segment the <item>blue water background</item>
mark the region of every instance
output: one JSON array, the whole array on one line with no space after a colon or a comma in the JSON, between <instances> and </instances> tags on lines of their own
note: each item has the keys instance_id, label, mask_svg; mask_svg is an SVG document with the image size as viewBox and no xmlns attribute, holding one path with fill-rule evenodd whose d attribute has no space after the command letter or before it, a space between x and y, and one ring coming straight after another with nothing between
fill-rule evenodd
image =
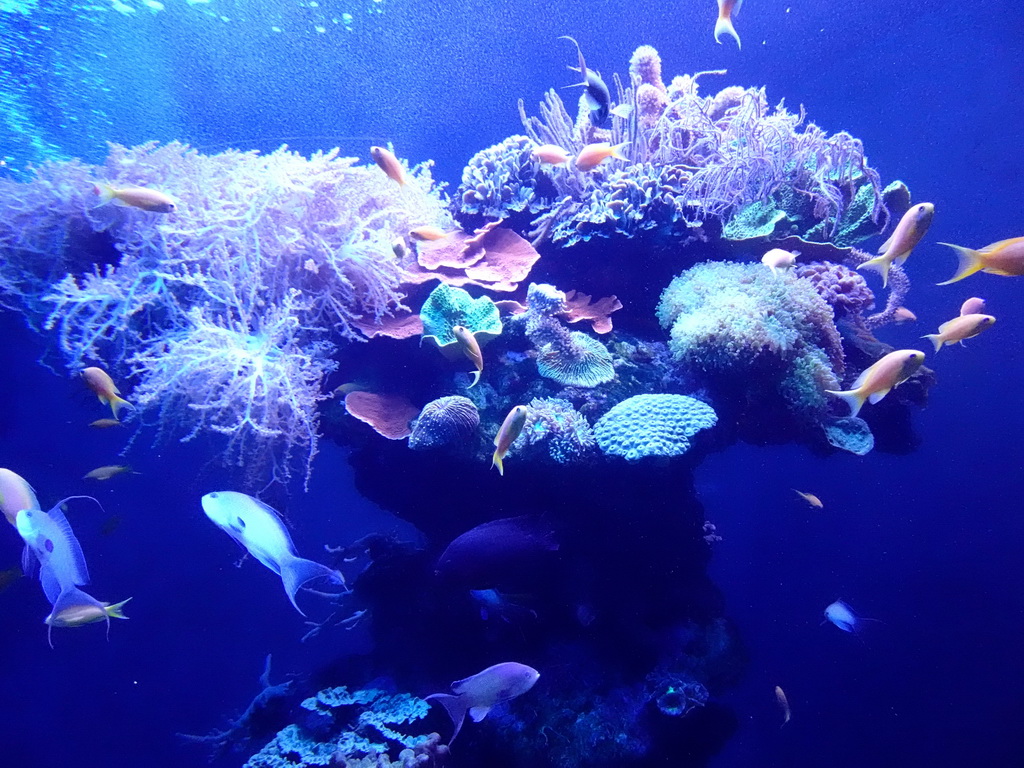
<instances>
[{"instance_id":1,"label":"blue water background","mask_svg":"<svg viewBox=\"0 0 1024 768\"><path fill-rule=\"evenodd\" d=\"M919 324L885 328L882 340L914 347L970 295L984 296L999 324L983 337L930 358L940 378L927 408L913 415L922 446L913 454L815 457L802 448L736 446L709 458L696 474L701 498L724 540L716 545L712 569L752 658L746 681L723 698L739 717L739 730L713 766L1024 766L1021 637L1024 626L1024 523L1021 518L1024 349L1019 281L983 275L951 287L933 286L953 273L954 258L939 240L977 246L1024 233L1024 12L1017 3L748 2L736 22L745 48L713 44L713 2L468 3L408 2L321 4L220 2L194 7L168 0L162 14L43 13L4 19L4 42L38 40L12 59L41 81L22 100L42 142L95 163L106 154L102 141L184 140L211 152L234 147L273 150L283 141L302 151L335 146L365 158L368 143L390 140L411 161L434 158L439 177L454 184L471 154L520 130L515 103L522 96L531 112L547 87L570 83L571 49L557 35L574 34L595 69L624 73L633 48L647 42L660 50L666 76L722 67L730 73L704 85L766 85L770 103L803 104L814 123L862 138L872 165L936 205L936 222L908 265ZM69 513L89 558L96 593L115 600L132 595L131 620L113 626L109 643L98 628L55 633L55 651L47 647L41 619L47 607L36 582L24 578L0 594L3 766L178 766L203 764L203 753L173 735L216 728L247 705L268 651L280 673L309 673L345 648L297 642L304 629L273 575L250 561L235 569L238 552L200 513L199 495L219 488L216 473L203 472L203 444L159 448L135 463L139 472L95 489L105 514L82 502ZM94 466L115 461L120 439L82 426L103 411L70 380L34 364L44 347L8 312L0 320L5 366L0 382L0 464L31 478L44 504L91 488L77 478ZM286 500L300 552L401 525L356 495L340 448L324 444L311 493ZM824 606L838 597L882 622L861 641L819 624ZM20 542L7 528L0 532L0 569L17 563ZM793 721L780 731L772 686L783 685L793 706ZM354 31L314 29L318 20L351 11ZM816 492L827 506L819 512L794 503L791 487ZM3 133L0 155L25 156L25 145ZM99 530L112 513L124 521L110 536ZM225 22L201 12L213 7L233 20ZM26 80L8 69L4 86Z\"/></svg>"}]
</instances>

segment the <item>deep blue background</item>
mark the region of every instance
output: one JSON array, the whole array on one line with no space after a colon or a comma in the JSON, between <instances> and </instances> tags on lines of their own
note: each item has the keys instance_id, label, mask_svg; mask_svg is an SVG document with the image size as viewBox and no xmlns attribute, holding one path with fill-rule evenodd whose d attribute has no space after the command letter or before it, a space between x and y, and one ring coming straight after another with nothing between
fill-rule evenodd
<instances>
[{"instance_id":1,"label":"deep blue background","mask_svg":"<svg viewBox=\"0 0 1024 768\"><path fill-rule=\"evenodd\" d=\"M919 324L884 329L884 341L914 346L972 295L984 296L1000 322L986 335L931 359L940 379L928 407L913 416L924 443L914 455L816 458L798 447L735 448L711 457L698 471L698 488L723 541L715 545L713 573L749 646L752 660L747 681L726 697L742 727L716 766L1024 766L1021 641L1024 624L1024 524L1021 519L1024 350L1019 281L982 275L946 288L933 285L953 273L955 259L939 240L978 246L1024 233L1024 12L1016 2L748 2L736 22L745 48L713 43L714 2L430 2L353 3L223 2L197 7L166 0L167 11L128 18L113 13L40 11L33 17L0 17L0 52L21 68L0 80L9 93L34 86L21 102L43 140L95 162L105 155L104 141L184 140L212 152L231 146L271 150L284 140L303 151L334 146L365 158L368 143L392 140L403 158L436 160L438 176L455 184L472 153L520 130L514 101L523 96L531 112L547 87L571 83L571 48L556 36L573 34L596 69L624 73L633 48L649 42L662 53L666 75L728 67L728 76L703 80L708 91L725 84L766 85L770 101L805 106L814 123L859 136L884 179L900 178L938 211L930 235L908 263ZM136 466L142 474L117 478L96 493L123 525L107 537L99 532L105 516L84 504L71 512L102 599L135 598L107 644L100 629L58 632L51 652L40 619L47 607L36 583L23 579L0 594L3 766L63 766L97 754L110 766L199 764L200 754L176 743L174 732L204 732L246 705L268 650L281 673L312 670L339 648L296 642L304 629L272 574L249 561L237 570L234 546L201 516L197 498L218 486L216 475L202 474L203 445L156 450ZM0 463L32 479L44 504L89 488L77 478L94 466L114 461L123 435L89 432L82 424L104 414L94 401L76 394L78 384L35 365L42 346L10 313L1 316ZM325 445L311 493L288 502L300 553L396 524L355 495L341 450ZM880 620L862 642L820 622L823 607L838 597ZM790 695L794 721L780 730L772 690L777 683ZM17 562L19 542L12 530L0 529L0 569ZM789 489L813 490L826 502L822 512L802 507ZM24 156L25 141L0 131L0 155ZM351 34L329 21L345 11L354 14ZM229 23L204 13L217 8Z\"/></svg>"}]
</instances>

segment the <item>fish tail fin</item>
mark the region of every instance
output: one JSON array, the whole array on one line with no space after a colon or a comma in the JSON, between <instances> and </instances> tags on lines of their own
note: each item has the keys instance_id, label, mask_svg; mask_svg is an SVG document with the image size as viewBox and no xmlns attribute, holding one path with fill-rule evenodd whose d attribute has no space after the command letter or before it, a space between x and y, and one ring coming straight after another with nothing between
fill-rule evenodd
<instances>
[{"instance_id":1,"label":"fish tail fin","mask_svg":"<svg viewBox=\"0 0 1024 768\"><path fill-rule=\"evenodd\" d=\"M132 598L130 597L122 601L109 605L104 609L108 617L128 620L129 617L123 613L123 608Z\"/></svg>"},{"instance_id":2,"label":"fish tail fin","mask_svg":"<svg viewBox=\"0 0 1024 768\"><path fill-rule=\"evenodd\" d=\"M887 287L888 276L892 262L888 255L884 255L869 260L857 266L858 270L868 269L876 271L881 274L883 281L883 287Z\"/></svg>"},{"instance_id":3,"label":"fish tail fin","mask_svg":"<svg viewBox=\"0 0 1024 768\"><path fill-rule=\"evenodd\" d=\"M290 601L301 615L306 616L296 603L296 593L306 583L317 578L326 578L335 583L344 586L345 582L342 574L338 571L311 560L295 557L281 564L280 573L284 587Z\"/></svg>"},{"instance_id":4,"label":"fish tail fin","mask_svg":"<svg viewBox=\"0 0 1024 768\"><path fill-rule=\"evenodd\" d=\"M100 205L108 203L116 197L116 193L114 189L111 185L101 182L95 182L93 188L94 194L100 198Z\"/></svg>"},{"instance_id":5,"label":"fish tail fin","mask_svg":"<svg viewBox=\"0 0 1024 768\"><path fill-rule=\"evenodd\" d=\"M936 354L942 347L944 342L943 341L940 334L928 334L921 337L928 339L933 344Z\"/></svg>"},{"instance_id":6,"label":"fish tail fin","mask_svg":"<svg viewBox=\"0 0 1024 768\"><path fill-rule=\"evenodd\" d=\"M473 378L471 383L467 389L476 386L479 382L482 372L478 370L470 373Z\"/></svg>"},{"instance_id":7,"label":"fish tail fin","mask_svg":"<svg viewBox=\"0 0 1024 768\"><path fill-rule=\"evenodd\" d=\"M630 159L623 154L623 149L631 143L629 141L625 141L617 145L612 146L611 149L612 156L618 159L627 161Z\"/></svg>"},{"instance_id":8,"label":"fish tail fin","mask_svg":"<svg viewBox=\"0 0 1024 768\"><path fill-rule=\"evenodd\" d=\"M455 727L453 734L448 743L449 747L455 739L460 731L464 721L468 708L463 700L461 696L449 694L439 693L430 695L425 698L426 701L434 700L438 701L445 709L454 723Z\"/></svg>"},{"instance_id":9,"label":"fish tail fin","mask_svg":"<svg viewBox=\"0 0 1024 768\"><path fill-rule=\"evenodd\" d=\"M722 35L728 35L735 40L739 49L741 49L741 41L730 17L720 15L716 22L714 33L714 38L717 43L722 44L720 39Z\"/></svg>"},{"instance_id":10,"label":"fish tail fin","mask_svg":"<svg viewBox=\"0 0 1024 768\"><path fill-rule=\"evenodd\" d=\"M503 457L500 455L498 450L495 451L492 458L492 467L498 467L499 475L503 476Z\"/></svg>"},{"instance_id":11,"label":"fish tail fin","mask_svg":"<svg viewBox=\"0 0 1024 768\"><path fill-rule=\"evenodd\" d=\"M947 285L961 280L983 269L985 265L983 259L983 254L976 250L947 243L938 243L941 245L946 245L954 250L959 260L957 270L953 277L943 282L938 283L937 285Z\"/></svg>"},{"instance_id":12,"label":"fish tail fin","mask_svg":"<svg viewBox=\"0 0 1024 768\"><path fill-rule=\"evenodd\" d=\"M119 419L119 413L122 408L126 407L132 410L136 409L131 403L115 394L111 394L109 397L109 402L114 418Z\"/></svg>"},{"instance_id":13,"label":"fish tail fin","mask_svg":"<svg viewBox=\"0 0 1024 768\"><path fill-rule=\"evenodd\" d=\"M848 404L851 410L850 417L856 417L863 405L866 399L864 395L858 390L838 391L825 390L826 393L833 395L842 399Z\"/></svg>"}]
</instances>

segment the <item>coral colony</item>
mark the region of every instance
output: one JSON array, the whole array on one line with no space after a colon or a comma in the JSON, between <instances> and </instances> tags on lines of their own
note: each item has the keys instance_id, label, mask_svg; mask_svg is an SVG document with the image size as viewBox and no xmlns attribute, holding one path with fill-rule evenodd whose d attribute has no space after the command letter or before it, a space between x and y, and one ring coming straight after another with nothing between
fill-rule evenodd
<instances>
[{"instance_id":1,"label":"coral colony","mask_svg":"<svg viewBox=\"0 0 1024 768\"><path fill-rule=\"evenodd\" d=\"M476 765L501 765L500 744L543 765L622 765L669 744L721 744L731 727L713 700L741 670L743 655L705 571L711 539L688 473L703 452L735 441L800 442L820 451L898 450L911 440L905 407L924 398L933 375L924 367L884 402L855 417L826 390L839 391L891 350L873 334L897 318L910 283L895 264L883 298L856 268L870 258L853 246L892 229L911 203L902 183L883 185L854 136L828 133L758 89L714 88L723 71L664 79L657 52L642 45L630 61L628 77L611 80L612 107L600 126L584 99L576 110L550 90L533 117L519 101L524 132L472 156L451 200L433 180L428 162L409 169L383 149L387 170L330 152L304 158L292 152L203 154L180 144L111 147L106 163L44 162L24 183L0 179L0 303L25 315L72 372L100 365L120 383L141 436L221 440L227 464L251 490L309 474L323 435L348 444L361 492L418 525L431 551L376 536L337 551L337 563L366 563L310 638L368 621L376 649L371 665L383 678L362 690L328 689L307 700L248 766L440 765L448 751L435 732L449 727L414 696L513 655L542 671L537 690L466 727L459 745ZM100 202L97 185L157 189L175 202L171 214ZM442 580L436 563L447 541L474 567ZM501 423L504 457L504 477L489 468ZM569 159L587 148L606 157L586 170ZM799 253L770 267L759 261L772 248ZM428 661L461 658L464 670ZM880 408L904 418L873 419Z\"/></svg>"}]
</instances>

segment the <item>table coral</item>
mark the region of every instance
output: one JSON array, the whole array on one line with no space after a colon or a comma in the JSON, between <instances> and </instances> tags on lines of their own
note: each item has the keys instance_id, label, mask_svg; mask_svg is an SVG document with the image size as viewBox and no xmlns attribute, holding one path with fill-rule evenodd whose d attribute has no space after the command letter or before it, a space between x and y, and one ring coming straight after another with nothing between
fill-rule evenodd
<instances>
[{"instance_id":1,"label":"table coral","mask_svg":"<svg viewBox=\"0 0 1024 768\"><path fill-rule=\"evenodd\" d=\"M636 395L616 405L594 425L594 432L598 445L605 454L622 456L631 462L649 456L678 456L689 450L691 437L701 430L713 427L717 422L716 412L705 403L688 396L669 394Z\"/></svg>"}]
</instances>

